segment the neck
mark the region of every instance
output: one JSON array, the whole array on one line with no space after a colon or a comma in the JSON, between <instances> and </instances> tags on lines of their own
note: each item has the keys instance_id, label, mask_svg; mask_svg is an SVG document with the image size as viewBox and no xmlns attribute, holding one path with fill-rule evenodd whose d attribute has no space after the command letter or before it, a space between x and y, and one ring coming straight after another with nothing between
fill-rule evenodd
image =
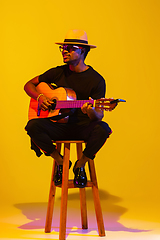
<instances>
[{"instance_id":1,"label":"neck","mask_svg":"<svg viewBox=\"0 0 160 240\"><path fill-rule=\"evenodd\" d=\"M71 71L78 72L82 72L88 69L89 67L83 62L79 62L77 65L69 64L69 67Z\"/></svg>"}]
</instances>

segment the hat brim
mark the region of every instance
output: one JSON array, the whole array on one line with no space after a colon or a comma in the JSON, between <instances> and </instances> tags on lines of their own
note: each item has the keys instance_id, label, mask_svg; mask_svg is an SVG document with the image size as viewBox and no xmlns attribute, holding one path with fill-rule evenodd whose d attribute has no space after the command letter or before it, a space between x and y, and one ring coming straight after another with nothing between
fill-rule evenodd
<instances>
[{"instance_id":1,"label":"hat brim","mask_svg":"<svg viewBox=\"0 0 160 240\"><path fill-rule=\"evenodd\" d=\"M96 48L97 46L83 43L75 42L57 42L54 44L63 45L68 44L72 44L73 46L73 44L77 45L88 46L91 48Z\"/></svg>"}]
</instances>

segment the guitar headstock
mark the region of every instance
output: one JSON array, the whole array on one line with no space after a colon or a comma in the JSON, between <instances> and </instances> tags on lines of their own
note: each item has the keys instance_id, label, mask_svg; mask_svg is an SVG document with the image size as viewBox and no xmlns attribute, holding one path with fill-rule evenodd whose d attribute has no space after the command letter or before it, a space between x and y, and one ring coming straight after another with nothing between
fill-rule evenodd
<instances>
[{"instance_id":1,"label":"guitar headstock","mask_svg":"<svg viewBox=\"0 0 160 240\"><path fill-rule=\"evenodd\" d=\"M107 111L111 111L117 106L118 102L126 102L125 100L121 99L105 98L100 98L102 99L97 99L95 103L95 108L97 108Z\"/></svg>"}]
</instances>

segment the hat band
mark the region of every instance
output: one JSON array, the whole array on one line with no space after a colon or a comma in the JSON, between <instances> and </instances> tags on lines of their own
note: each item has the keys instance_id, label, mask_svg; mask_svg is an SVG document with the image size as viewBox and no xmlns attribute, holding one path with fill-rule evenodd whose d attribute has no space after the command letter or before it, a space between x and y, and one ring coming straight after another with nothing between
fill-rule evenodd
<instances>
[{"instance_id":1,"label":"hat band","mask_svg":"<svg viewBox=\"0 0 160 240\"><path fill-rule=\"evenodd\" d=\"M64 42L74 42L81 43L88 44L88 41L76 39L65 39Z\"/></svg>"}]
</instances>

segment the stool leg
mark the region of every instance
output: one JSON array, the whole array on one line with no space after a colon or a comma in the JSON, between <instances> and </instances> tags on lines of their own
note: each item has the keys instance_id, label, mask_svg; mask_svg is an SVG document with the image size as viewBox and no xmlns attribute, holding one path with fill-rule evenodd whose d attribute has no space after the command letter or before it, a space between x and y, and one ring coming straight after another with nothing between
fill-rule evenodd
<instances>
[{"instance_id":1,"label":"stool leg","mask_svg":"<svg viewBox=\"0 0 160 240\"><path fill-rule=\"evenodd\" d=\"M80 199L81 213L82 229L88 229L87 211L86 199L86 195L85 188L79 188L80 195ZM82 143L76 143L77 149L77 158L80 159L82 155Z\"/></svg>"},{"instance_id":2,"label":"stool leg","mask_svg":"<svg viewBox=\"0 0 160 240\"><path fill-rule=\"evenodd\" d=\"M86 199L86 195L85 188L81 188L83 189L79 189L80 193L80 197L81 213L82 229L88 229L88 225L87 214Z\"/></svg>"},{"instance_id":3,"label":"stool leg","mask_svg":"<svg viewBox=\"0 0 160 240\"><path fill-rule=\"evenodd\" d=\"M66 228L67 212L67 208L68 190L68 184L69 166L70 148L70 143L64 143L64 148L63 169L62 186L61 203L60 221L59 239L60 240L65 240L66 234Z\"/></svg>"},{"instance_id":4,"label":"stool leg","mask_svg":"<svg viewBox=\"0 0 160 240\"><path fill-rule=\"evenodd\" d=\"M53 215L54 202L55 198L56 186L54 184L54 179L55 171L56 163L54 159L52 174L50 188L49 197L47 211L46 221L45 228L45 232L47 233L51 232L52 219ZM60 153L61 145L59 142L57 145L57 149Z\"/></svg>"},{"instance_id":5,"label":"stool leg","mask_svg":"<svg viewBox=\"0 0 160 240\"><path fill-rule=\"evenodd\" d=\"M103 219L101 207L100 202L98 187L95 168L94 162L93 160L89 160L88 164L89 166L90 177L93 184L92 189L94 202L96 215L98 228L99 234L99 236L105 236L105 232Z\"/></svg>"},{"instance_id":6,"label":"stool leg","mask_svg":"<svg viewBox=\"0 0 160 240\"><path fill-rule=\"evenodd\" d=\"M54 184L53 178L54 179L56 163L54 159L53 168L51 180L51 182L49 196L48 205L47 212L46 221L45 228L45 232L47 233L51 232L52 218L53 214L54 202L55 198L56 186Z\"/></svg>"}]
</instances>

